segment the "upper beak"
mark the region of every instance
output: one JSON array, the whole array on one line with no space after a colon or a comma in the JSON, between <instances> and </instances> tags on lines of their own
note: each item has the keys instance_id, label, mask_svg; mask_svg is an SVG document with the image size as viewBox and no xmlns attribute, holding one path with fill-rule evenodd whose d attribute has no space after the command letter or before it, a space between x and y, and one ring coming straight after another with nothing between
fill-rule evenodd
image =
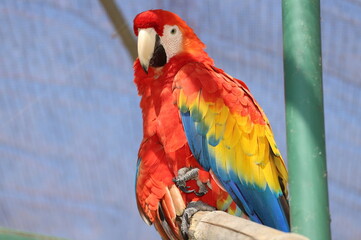
<instances>
[{"instance_id":1,"label":"upper beak","mask_svg":"<svg viewBox=\"0 0 361 240\"><path fill-rule=\"evenodd\" d=\"M149 65L154 53L157 32L152 28L147 28L145 29L140 29L138 33L138 56L142 67L147 74L149 66Z\"/></svg>"},{"instance_id":2,"label":"upper beak","mask_svg":"<svg viewBox=\"0 0 361 240\"><path fill-rule=\"evenodd\" d=\"M164 48L161 43L160 37L153 28L149 28L145 29L140 29L138 33L138 56L143 69L147 74L149 66L155 67L159 67L164 66L167 62L167 56Z\"/></svg>"}]
</instances>

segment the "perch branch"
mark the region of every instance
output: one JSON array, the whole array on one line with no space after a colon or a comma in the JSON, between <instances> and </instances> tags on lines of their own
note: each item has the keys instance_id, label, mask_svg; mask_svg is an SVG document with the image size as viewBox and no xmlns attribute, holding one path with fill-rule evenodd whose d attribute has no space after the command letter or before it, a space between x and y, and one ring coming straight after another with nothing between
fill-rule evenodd
<instances>
[{"instance_id":1,"label":"perch branch","mask_svg":"<svg viewBox=\"0 0 361 240\"><path fill-rule=\"evenodd\" d=\"M197 213L192 217L189 232L189 238L192 240L206 240L215 239L220 240L224 239L231 240L280 240L309 240L308 238L294 233L286 233L242 218L236 217L221 211L205 212L202 211Z\"/></svg>"},{"instance_id":2,"label":"perch branch","mask_svg":"<svg viewBox=\"0 0 361 240\"><path fill-rule=\"evenodd\" d=\"M122 41L133 61L137 58L137 50L136 41L131 30L130 30L128 26L125 18L120 10L117 6L114 0L100 0L100 1L102 5L113 25L117 33L120 37Z\"/></svg>"}]
</instances>

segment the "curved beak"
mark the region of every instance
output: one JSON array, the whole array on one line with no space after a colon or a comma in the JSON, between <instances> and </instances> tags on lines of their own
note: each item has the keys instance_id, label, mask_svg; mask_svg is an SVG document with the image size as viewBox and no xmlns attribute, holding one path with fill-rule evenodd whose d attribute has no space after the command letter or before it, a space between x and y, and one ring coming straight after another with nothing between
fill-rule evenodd
<instances>
[{"instance_id":1,"label":"curved beak","mask_svg":"<svg viewBox=\"0 0 361 240\"><path fill-rule=\"evenodd\" d=\"M156 31L152 28L149 28L145 29L140 29L138 33L138 56L142 67L146 73L148 72L149 64L154 52L156 40Z\"/></svg>"},{"instance_id":2,"label":"curved beak","mask_svg":"<svg viewBox=\"0 0 361 240\"><path fill-rule=\"evenodd\" d=\"M155 67L159 67L165 65L167 60L166 54L164 49L160 42L160 38L156 32L153 28L148 28L144 29L140 29L138 33L138 57L140 61L142 67L147 74L149 66Z\"/></svg>"}]
</instances>

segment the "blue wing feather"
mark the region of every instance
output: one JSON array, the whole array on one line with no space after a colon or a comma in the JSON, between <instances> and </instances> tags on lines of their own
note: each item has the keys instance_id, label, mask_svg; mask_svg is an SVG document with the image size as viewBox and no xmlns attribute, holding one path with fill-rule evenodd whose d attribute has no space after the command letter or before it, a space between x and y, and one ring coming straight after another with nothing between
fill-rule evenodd
<instances>
[{"instance_id":1,"label":"blue wing feather","mask_svg":"<svg viewBox=\"0 0 361 240\"><path fill-rule=\"evenodd\" d=\"M251 131L256 134L253 127L254 123L246 125L252 114L246 109L247 118L242 115L227 117L232 114L228 105L231 100L233 105L241 109L249 105L254 109L259 108L244 85L240 84L229 76L221 75L224 73L214 68L210 68L200 63L189 63L177 75L175 81L177 87L175 91L180 91L178 101L182 122L191 151L202 167L206 170L212 170L219 181L239 207L254 221L285 231L289 231L289 226L287 216L288 207L286 199L287 191L284 187L287 183L287 171L277 149L275 151L275 145L272 134L263 129L263 140L256 139L253 146L247 136L251 136ZM243 149L262 147L266 146L261 153L262 159L249 159L251 154ZM219 89L221 94L216 96L211 94L216 93L218 87L220 88L226 84L225 90ZM234 95L230 92L230 88L237 90ZM260 109L256 114L265 117ZM235 121L243 127L234 127ZM272 158L270 151L279 159ZM242 154L236 154L241 147ZM266 151L271 146L272 150ZM241 95L247 97L241 99ZM212 79L203 80L207 77ZM262 166L266 166L264 171ZM228 95L227 99L223 98Z\"/></svg>"},{"instance_id":2,"label":"blue wing feather","mask_svg":"<svg viewBox=\"0 0 361 240\"><path fill-rule=\"evenodd\" d=\"M217 166L215 157L210 154L208 144L210 144L204 135L204 124L202 124L202 130L198 127L200 124L193 119L189 111L187 112L181 113L182 121L190 148L192 152L203 168L207 170L212 169L224 187L234 200L238 206L244 209L252 221L270 226L277 229L288 232L289 228L288 222L277 195L270 190L268 186L264 189L260 189L259 187L252 184L241 182L237 174L233 171L227 172Z\"/></svg>"},{"instance_id":3,"label":"blue wing feather","mask_svg":"<svg viewBox=\"0 0 361 240\"><path fill-rule=\"evenodd\" d=\"M200 135L197 130L196 127L195 123L193 119L190 115L190 111L183 113L182 111L181 115L182 121L185 131L189 146L194 156L199 162L204 169L208 171L210 167L208 163L210 162L209 155L207 150L204 150L207 148L206 144L206 140L204 136Z\"/></svg>"}]
</instances>

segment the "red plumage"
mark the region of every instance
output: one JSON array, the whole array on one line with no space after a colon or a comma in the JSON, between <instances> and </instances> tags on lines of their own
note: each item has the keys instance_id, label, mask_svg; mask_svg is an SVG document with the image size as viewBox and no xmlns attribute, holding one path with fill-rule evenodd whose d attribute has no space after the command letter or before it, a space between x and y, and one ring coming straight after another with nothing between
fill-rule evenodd
<instances>
[{"instance_id":1,"label":"red plumage","mask_svg":"<svg viewBox=\"0 0 361 240\"><path fill-rule=\"evenodd\" d=\"M229 199L228 193L221 189L213 175L202 168L191 152L182 123L178 106L176 104L179 92L177 88L181 85L189 86L183 89L188 97L201 90L205 101L216 101L221 92L224 96L225 105L230 106L230 111L239 111L242 116L250 114L252 121L256 123L265 124L261 114L255 105L249 93L245 94L248 89L244 83L229 76L223 70L213 67L213 61L204 50L205 46L181 18L174 14L163 10L150 10L137 15L134 21L134 31L137 36L140 29L153 28L159 36L164 36L163 30L166 25L177 25L182 33L182 46L181 51L169 59L165 65L159 68L149 67L146 74L138 58L134 64L134 80L141 98L140 106L142 110L143 124L143 138L139 152L139 162L136 184L136 193L138 208L145 221L154 225L164 239L182 239L176 217L181 215L188 202L200 200L217 208L219 203ZM199 180L210 183L211 187L204 196L198 197L193 193L186 194L180 191L174 184L172 180L177 174L178 170L184 167L199 168ZM202 71L189 65L187 69L180 71L185 65L191 63L196 64L200 63L208 67L208 71ZM187 185L194 189L199 189L195 181L190 181ZM235 212L236 204L232 201L227 207ZM237 100L245 107L239 108L232 108ZM179 83L174 80L177 73L177 79L185 82ZM219 81L209 81L209 79L216 79L219 75Z\"/></svg>"},{"instance_id":2,"label":"red plumage","mask_svg":"<svg viewBox=\"0 0 361 240\"><path fill-rule=\"evenodd\" d=\"M138 168L138 173L136 185L136 193L139 210L150 222L154 224L158 231L165 239L169 238L169 233L167 234L161 222L158 211L159 205L163 206L162 208L165 212L167 223L176 238L182 239L175 217L177 215L174 209L178 207L182 211L189 202L200 200L212 206L216 206L216 201L220 199L227 198L228 194L224 192L218 186L206 171L200 170L199 175L199 179L203 182L211 181L212 189L207 194L202 197L197 197L194 193L186 194L178 190L175 186L172 180L177 174L179 169L185 167L196 167L202 169L190 151L181 121L179 115L179 111L174 102L172 87L173 82L169 80L178 70L173 68L173 75L169 71L166 76L160 75L157 79L157 81L153 81L155 73L151 68L146 76L137 59L134 66L135 72L135 81L138 87L139 94L142 98L140 104L142 110L143 122L143 140L139 152L140 164ZM179 204L179 199L173 199L168 193L170 188L174 192L178 192L175 197L181 196L183 204ZM194 181L190 181L187 185L194 189L198 189L197 185ZM174 206L176 201L179 206ZM162 70L166 73L166 68Z\"/></svg>"}]
</instances>

